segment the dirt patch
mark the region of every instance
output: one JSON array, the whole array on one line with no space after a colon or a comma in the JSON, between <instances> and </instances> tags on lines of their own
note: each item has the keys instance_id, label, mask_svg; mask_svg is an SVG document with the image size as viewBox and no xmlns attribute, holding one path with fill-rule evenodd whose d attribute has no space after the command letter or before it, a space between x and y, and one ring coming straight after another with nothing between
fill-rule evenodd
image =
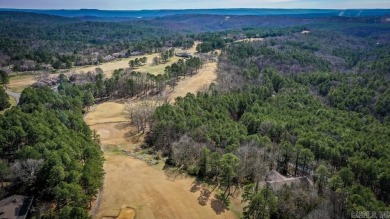
<instances>
[{"instance_id":1,"label":"dirt patch","mask_svg":"<svg viewBox=\"0 0 390 219\"><path fill-rule=\"evenodd\" d=\"M198 74L195 75L191 77L187 77L179 82L177 86L174 89L169 95L169 99L170 101L174 101L176 97L182 96L183 98L187 93L191 93L195 94L200 90L209 86L212 82L216 80L217 76L216 69L217 71L217 64L218 63L214 62L213 63L209 63L205 64Z\"/></svg>"}]
</instances>

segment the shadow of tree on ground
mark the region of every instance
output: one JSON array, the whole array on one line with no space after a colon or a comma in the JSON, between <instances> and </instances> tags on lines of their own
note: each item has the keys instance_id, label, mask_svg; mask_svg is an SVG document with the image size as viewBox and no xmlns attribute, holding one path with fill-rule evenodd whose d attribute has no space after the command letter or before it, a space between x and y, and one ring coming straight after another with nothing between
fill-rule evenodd
<instances>
[{"instance_id":1,"label":"shadow of tree on ground","mask_svg":"<svg viewBox=\"0 0 390 219\"><path fill-rule=\"evenodd\" d=\"M203 188L201 191L200 196L198 198L198 203L203 206L207 205L207 203L210 197L211 193L211 191L207 190L209 189Z\"/></svg>"},{"instance_id":2,"label":"shadow of tree on ground","mask_svg":"<svg viewBox=\"0 0 390 219\"><path fill-rule=\"evenodd\" d=\"M229 200L228 198L224 198L223 195L219 195L217 193L211 201L211 207L215 212L218 215L223 213L227 210L229 210L228 205Z\"/></svg>"},{"instance_id":3,"label":"shadow of tree on ground","mask_svg":"<svg viewBox=\"0 0 390 219\"><path fill-rule=\"evenodd\" d=\"M197 180L195 180L192 184L191 189L190 187L190 192L194 193L199 191L201 188L201 183Z\"/></svg>"}]
</instances>

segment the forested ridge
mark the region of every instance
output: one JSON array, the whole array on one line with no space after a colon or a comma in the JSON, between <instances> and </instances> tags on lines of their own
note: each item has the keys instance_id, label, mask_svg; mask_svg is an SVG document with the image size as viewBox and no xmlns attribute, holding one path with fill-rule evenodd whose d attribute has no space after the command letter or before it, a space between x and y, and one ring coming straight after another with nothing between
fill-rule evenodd
<instances>
[{"instance_id":1,"label":"forested ridge","mask_svg":"<svg viewBox=\"0 0 390 219\"><path fill-rule=\"evenodd\" d=\"M211 85L207 93L189 94L184 98L178 98L174 105L166 104L156 109L147 142L149 146L162 151L169 157L169 162L202 179L226 189L220 197L227 198L233 186L245 186L243 198L247 205L244 209L244 218L347 218L355 211L388 211L390 200L389 126L388 103L389 84L387 62L388 40L378 44L369 37L357 37L352 34L320 30L307 34L293 34L267 39L262 42L249 43L245 42L226 45L220 58L217 84ZM272 169L288 176L313 176L314 186L288 187L275 191L258 188Z\"/></svg>"},{"instance_id":2,"label":"forested ridge","mask_svg":"<svg viewBox=\"0 0 390 219\"><path fill-rule=\"evenodd\" d=\"M68 18L50 15L22 12L14 12L1 11L0 16L0 67L12 68L14 71L49 70L68 69L74 66L91 65L112 60L113 56L117 58L127 57L135 53L147 53L159 51L164 47L184 47L188 48L193 45L193 40L205 38L200 33L221 31L221 33L242 34L248 37L263 37L284 35L283 33L296 31L300 29L310 29L310 28L341 31L350 35L362 36L373 39L389 40L386 32L389 22L383 17L357 17L352 18L336 17L313 17L309 15L300 17L282 16L241 16L203 15L177 15L151 19L141 19L115 22L105 21L87 20L80 18ZM202 51L210 51L210 44L205 42ZM218 43L211 46L216 48L221 47L221 39L213 41Z\"/></svg>"},{"instance_id":3,"label":"forested ridge","mask_svg":"<svg viewBox=\"0 0 390 219\"><path fill-rule=\"evenodd\" d=\"M145 148L160 151L167 158L166 163L197 177L201 180L220 188L217 197L229 205L229 196L238 190L242 191L244 209L243 218L349 218L353 211L390 211L390 89L389 74L390 54L389 21L382 17L344 18L334 17L317 18L309 17L287 19L249 16L181 15L156 19L119 22L100 22L15 12L0 12L0 64L6 71L0 70L0 86L8 84L8 66L17 71L44 69L49 70L48 65L55 69L70 68L75 65L96 64L103 61L105 55L121 52L125 58L134 52L147 53L164 51L156 62L166 62L175 55L171 47L190 47L196 39L203 42L197 46L198 55L169 65L159 75L137 72L136 67L147 60L129 61L129 69L116 69L111 78L105 78L102 69L68 77L60 73L58 88L28 88L23 91L19 104L0 115L0 197L16 194L35 196L33 218L88 218L87 210L102 184L103 160L98 135L89 128L83 120L83 114L96 101L136 98L161 95L164 91L171 90L184 78L197 74L205 61L218 61L218 80L200 93L177 98L175 103L166 103L158 108L130 110L131 123L138 126L138 131L146 134ZM287 177L306 177L314 182L273 189L267 185L268 177L274 170ZM9 106L7 93L0 87L0 110ZM248 38L265 38L255 42L238 42ZM179 24L172 20L181 18ZM204 24L210 18L210 24Z\"/></svg>"},{"instance_id":4,"label":"forested ridge","mask_svg":"<svg viewBox=\"0 0 390 219\"><path fill-rule=\"evenodd\" d=\"M89 22L74 18L74 19L55 16L28 13L12 12L0 12L0 48L1 66L10 66L16 71L39 70L50 70L48 64L55 69L63 69L75 66L97 64L106 61L103 57L116 53L122 58L130 56L132 52L145 53L158 52L163 46L179 46L190 47L193 43L193 39L188 39L183 35L148 21L118 22L101 22L93 21Z\"/></svg>"},{"instance_id":5,"label":"forested ridge","mask_svg":"<svg viewBox=\"0 0 390 219\"><path fill-rule=\"evenodd\" d=\"M2 186L1 193L2 198L8 194L21 194L34 196L35 209L31 216L38 218L88 218L87 209L90 205L90 201L94 198L102 184L103 170L103 159L97 134L93 133L83 120L82 111L84 107L83 99L86 99L79 93L70 93L65 89L57 93L47 87L37 89L27 88L23 92L18 106L6 111L0 118L0 157Z\"/></svg>"}]
</instances>

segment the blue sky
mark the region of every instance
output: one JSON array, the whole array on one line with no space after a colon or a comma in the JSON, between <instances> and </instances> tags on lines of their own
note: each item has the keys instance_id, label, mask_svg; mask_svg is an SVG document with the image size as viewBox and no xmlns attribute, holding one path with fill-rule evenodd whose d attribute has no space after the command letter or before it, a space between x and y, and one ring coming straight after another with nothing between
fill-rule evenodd
<instances>
[{"instance_id":1,"label":"blue sky","mask_svg":"<svg viewBox=\"0 0 390 219\"><path fill-rule=\"evenodd\" d=\"M390 8L390 0L0 0L0 8L11 8L34 9L78 9L83 8L123 10L157 9L178 9L221 8L316 8L335 9L366 8Z\"/></svg>"}]
</instances>

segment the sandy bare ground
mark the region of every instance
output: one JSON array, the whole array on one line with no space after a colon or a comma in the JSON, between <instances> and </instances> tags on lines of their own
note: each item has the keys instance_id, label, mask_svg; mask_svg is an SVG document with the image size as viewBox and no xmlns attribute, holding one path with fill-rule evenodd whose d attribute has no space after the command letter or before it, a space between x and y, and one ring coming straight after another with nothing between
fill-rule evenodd
<instances>
[{"instance_id":1,"label":"sandy bare ground","mask_svg":"<svg viewBox=\"0 0 390 219\"><path fill-rule=\"evenodd\" d=\"M135 218L136 214L136 212L133 208L124 206L121 210L119 216L118 215L117 219L131 219Z\"/></svg>"},{"instance_id":2,"label":"sandy bare ground","mask_svg":"<svg viewBox=\"0 0 390 219\"><path fill-rule=\"evenodd\" d=\"M167 98L171 101L174 101L176 97L182 96L183 98L187 93L191 93L195 94L200 90L204 88L207 88L212 82L216 80L217 76L216 69L217 71L217 64L218 63L214 62L213 63L209 63L205 64L198 74L195 75L191 77L187 77L181 80L171 93L169 94L169 98Z\"/></svg>"}]
</instances>

